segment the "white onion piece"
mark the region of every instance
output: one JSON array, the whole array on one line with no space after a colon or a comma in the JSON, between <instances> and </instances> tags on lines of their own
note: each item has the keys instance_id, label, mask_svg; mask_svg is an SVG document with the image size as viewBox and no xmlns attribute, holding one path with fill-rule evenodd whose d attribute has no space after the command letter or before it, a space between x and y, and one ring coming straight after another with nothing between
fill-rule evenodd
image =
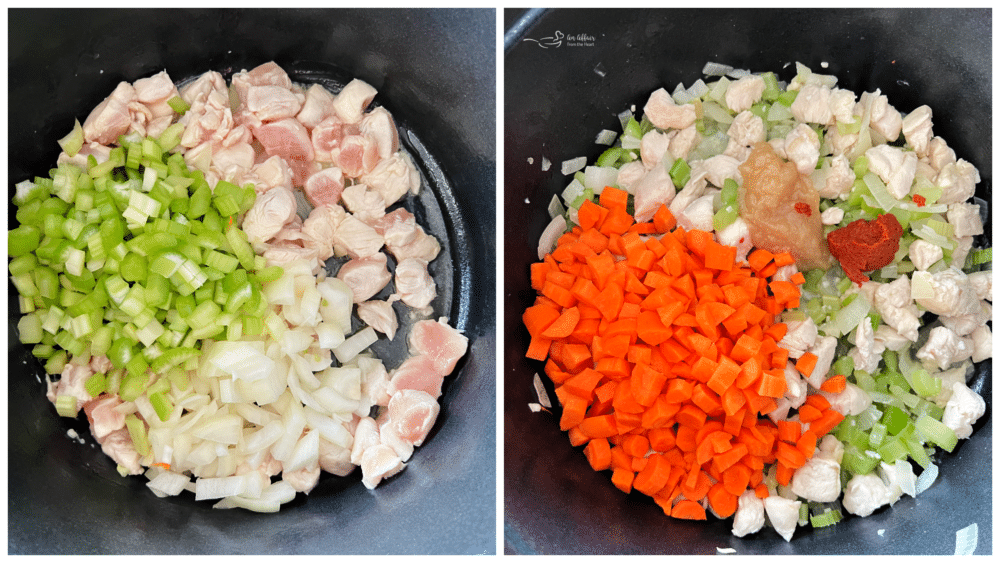
<instances>
[{"instance_id":1,"label":"white onion piece","mask_svg":"<svg viewBox=\"0 0 1000 563\"><path fill-rule=\"evenodd\" d=\"M350 448L353 443L353 437L346 427L339 421L327 415L308 407L304 411L308 426L319 432L320 437L331 443L344 448Z\"/></svg>"},{"instance_id":2,"label":"white onion piece","mask_svg":"<svg viewBox=\"0 0 1000 563\"><path fill-rule=\"evenodd\" d=\"M269 447L284 435L284 427L281 421L275 420L266 424L262 428L251 433L247 436L241 448L242 452L249 454L256 453Z\"/></svg>"},{"instance_id":3,"label":"white onion piece","mask_svg":"<svg viewBox=\"0 0 1000 563\"><path fill-rule=\"evenodd\" d=\"M238 495L246 495L253 498L261 497L261 485L260 480L251 474L247 475L197 479L195 483L195 490L196 500L203 500L228 497Z\"/></svg>"},{"instance_id":4,"label":"white onion piece","mask_svg":"<svg viewBox=\"0 0 1000 563\"><path fill-rule=\"evenodd\" d=\"M545 256L554 249L558 239L566 230L567 223L565 217L560 215L553 218L544 230L539 239L538 250L538 254L539 260L543 260Z\"/></svg>"},{"instance_id":5,"label":"white onion piece","mask_svg":"<svg viewBox=\"0 0 1000 563\"><path fill-rule=\"evenodd\" d=\"M314 466L318 463L319 449L319 439L320 435L318 431L314 429L301 437L295 445L288 460L283 465L283 472L293 472L307 467Z\"/></svg>"},{"instance_id":6,"label":"white onion piece","mask_svg":"<svg viewBox=\"0 0 1000 563\"><path fill-rule=\"evenodd\" d=\"M212 418L203 422L192 430L192 434L197 437L214 442L222 444L236 444L241 434L243 423L243 419L236 415L223 414Z\"/></svg>"},{"instance_id":7,"label":"white onion piece","mask_svg":"<svg viewBox=\"0 0 1000 563\"><path fill-rule=\"evenodd\" d=\"M365 349L378 340L375 330L371 327L366 327L347 339L341 345L334 349L334 353L340 363L345 363L349 362Z\"/></svg>"},{"instance_id":8,"label":"white onion piece","mask_svg":"<svg viewBox=\"0 0 1000 563\"><path fill-rule=\"evenodd\" d=\"M175 496L184 490L187 484L191 481L188 476L170 471L162 471L155 477L146 484L154 493L161 494L165 496Z\"/></svg>"}]
</instances>

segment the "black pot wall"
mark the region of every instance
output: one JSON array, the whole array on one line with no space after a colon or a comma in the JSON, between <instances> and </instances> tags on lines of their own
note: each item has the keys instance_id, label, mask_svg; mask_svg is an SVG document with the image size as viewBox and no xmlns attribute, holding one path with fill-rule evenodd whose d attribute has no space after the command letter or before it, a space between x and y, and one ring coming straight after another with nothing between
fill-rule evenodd
<instances>
[{"instance_id":1,"label":"black pot wall","mask_svg":"<svg viewBox=\"0 0 1000 563\"><path fill-rule=\"evenodd\" d=\"M16 293L9 283L8 547L9 553L495 553L495 309L495 12L491 10L13 10L9 10L9 199L15 182L48 172L60 150L55 143L123 80L132 81L166 69L175 81L215 70L227 75L274 59L297 80L335 86L357 76L380 90L376 101L392 112L429 185L415 206L427 213L432 233L441 237L448 261L433 274L446 293L435 304L437 314L449 317L470 339L470 352L446 382L441 414L430 440L419 448L404 472L370 492L360 484L360 477L324 478L308 498L298 498L277 514L263 515L234 510L211 510L211 503L195 503L191 495L158 500L139 478L119 478L112 462L93 446L84 422L58 418L44 396L43 370L18 342L14 329L18 315ZM85 445L66 437L70 427L88 438ZM8 203L9 229L14 227L14 206Z\"/></svg>"},{"instance_id":2,"label":"black pot wall","mask_svg":"<svg viewBox=\"0 0 1000 563\"><path fill-rule=\"evenodd\" d=\"M559 171L561 161L580 156L597 157L604 147L593 144L600 129L621 129L615 115L634 104L639 111L653 89L694 83L707 60L759 71L778 71L783 81L794 77L796 60L820 73L837 75L838 86L858 92L880 89L902 113L927 103L933 110L934 133L945 138L958 155L977 166L982 177L977 196L992 201L991 13L987 10L555 10L538 13L508 10L505 14L505 150L504 381L505 550L509 553L656 553L715 554L717 548L731 547L741 554L955 553L955 531L976 522L979 530L977 554L992 553L992 409L978 422L974 436L940 459L941 475L932 488L915 499L907 497L865 519L852 517L829 529L798 532L788 544L770 529L743 539L730 535L731 521L687 522L668 519L649 498L637 493L624 495L613 486L606 472L596 473L559 430L556 415L530 413L526 403L536 401L530 378L544 366L524 358L529 339L519 317L535 296L529 285L528 265L537 259L537 240L548 221L546 205L569 181ZM991 361L980 365L972 385L991 402ZM562 45L543 48L538 42L562 32ZM569 45L569 36L591 36L583 45ZM548 173L540 170L542 156L553 163Z\"/></svg>"}]
</instances>

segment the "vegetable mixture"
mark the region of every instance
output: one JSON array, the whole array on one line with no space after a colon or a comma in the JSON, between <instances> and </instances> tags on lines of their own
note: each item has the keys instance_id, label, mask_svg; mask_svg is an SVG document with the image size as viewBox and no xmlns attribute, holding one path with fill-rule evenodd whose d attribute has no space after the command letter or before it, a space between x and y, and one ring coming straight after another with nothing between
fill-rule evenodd
<instances>
[{"instance_id":1,"label":"vegetable mixture","mask_svg":"<svg viewBox=\"0 0 1000 563\"><path fill-rule=\"evenodd\" d=\"M632 110L621 113L622 134L602 130L597 142L611 146L590 167L582 157L564 162L562 172L573 180L548 206L552 221L542 235L530 276L538 299L522 316L531 337L527 357L543 362L561 408L560 424L597 472L607 470L615 487L648 495L670 516L683 519L732 518L732 533L742 537L769 526L788 541L797 527L833 525L847 513L865 516L907 494L913 497L934 483L938 448L951 452L987 409L984 399L966 385L977 363L991 358L991 249L974 248L987 214L987 203L974 197L979 172L932 133L932 110L926 105L902 115L878 90L860 95L836 87L836 77L816 74L800 64L791 83L780 83L773 73L756 74L711 63L703 69L709 80L652 93L639 116ZM549 401L538 380L539 402Z\"/></svg>"},{"instance_id":2,"label":"vegetable mixture","mask_svg":"<svg viewBox=\"0 0 1000 563\"><path fill-rule=\"evenodd\" d=\"M123 82L60 142L63 151L50 175L16 184L17 227L8 233L11 278L20 295L19 338L57 379L48 383L48 396L61 416L76 417L82 408L95 438L123 475L145 474L150 489L161 498L192 490L197 500L221 499L213 506L271 512L317 485L322 470L343 477L359 466L367 488L398 472L431 430L438 414L443 381L466 351L468 339L444 320L429 320L437 288L427 269L441 248L403 205L420 187L420 174L400 146L393 118L383 107L369 108L377 90L355 79L334 95L319 84L301 88L274 62L236 73L228 87L221 73L209 72L184 85L175 85L165 71L132 84ZM391 371L367 349L380 338L395 339L399 323L397 312L409 314L409 357Z\"/></svg>"}]
</instances>

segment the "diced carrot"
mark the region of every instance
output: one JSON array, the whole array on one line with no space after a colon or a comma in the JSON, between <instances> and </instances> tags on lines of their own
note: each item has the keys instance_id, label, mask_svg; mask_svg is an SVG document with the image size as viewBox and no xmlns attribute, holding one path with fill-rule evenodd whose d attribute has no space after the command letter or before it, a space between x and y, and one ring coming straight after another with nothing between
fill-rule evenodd
<instances>
[{"instance_id":1,"label":"diced carrot","mask_svg":"<svg viewBox=\"0 0 1000 563\"><path fill-rule=\"evenodd\" d=\"M588 199L586 199L578 210L578 222L583 231L592 230L600 227L608 213L607 209L599 205Z\"/></svg>"},{"instance_id":2,"label":"diced carrot","mask_svg":"<svg viewBox=\"0 0 1000 563\"><path fill-rule=\"evenodd\" d=\"M577 426L583 422L588 404L587 399L573 395L569 395L562 402L562 414L560 420L560 428L565 431Z\"/></svg>"},{"instance_id":3,"label":"diced carrot","mask_svg":"<svg viewBox=\"0 0 1000 563\"><path fill-rule=\"evenodd\" d=\"M653 222L656 228L659 233L666 233L674 229L676 225L676 220L674 216L667 206L662 204L653 215Z\"/></svg>"},{"instance_id":4,"label":"diced carrot","mask_svg":"<svg viewBox=\"0 0 1000 563\"><path fill-rule=\"evenodd\" d=\"M722 518L727 518L733 515L737 509L738 502L738 497L726 490L725 486L720 482L716 482L710 489L708 493L709 502L716 513Z\"/></svg>"},{"instance_id":5,"label":"diced carrot","mask_svg":"<svg viewBox=\"0 0 1000 563\"><path fill-rule=\"evenodd\" d=\"M542 332L542 336L546 338L555 339L568 337L572 334L580 320L580 313L578 308L574 306L564 310L560 316Z\"/></svg>"},{"instance_id":6,"label":"diced carrot","mask_svg":"<svg viewBox=\"0 0 1000 563\"><path fill-rule=\"evenodd\" d=\"M610 446L606 438L596 438L591 440L584 449L584 453L594 471L600 471L611 468L611 459Z\"/></svg>"},{"instance_id":7,"label":"diced carrot","mask_svg":"<svg viewBox=\"0 0 1000 563\"><path fill-rule=\"evenodd\" d=\"M616 468L612 474L612 483L620 490L627 494L631 492L633 482L635 477L635 473L629 469L621 468Z\"/></svg>"},{"instance_id":8,"label":"diced carrot","mask_svg":"<svg viewBox=\"0 0 1000 563\"><path fill-rule=\"evenodd\" d=\"M842 392L846 389L847 380L844 375L835 375L824 380L819 389L827 393L836 394Z\"/></svg>"}]
</instances>

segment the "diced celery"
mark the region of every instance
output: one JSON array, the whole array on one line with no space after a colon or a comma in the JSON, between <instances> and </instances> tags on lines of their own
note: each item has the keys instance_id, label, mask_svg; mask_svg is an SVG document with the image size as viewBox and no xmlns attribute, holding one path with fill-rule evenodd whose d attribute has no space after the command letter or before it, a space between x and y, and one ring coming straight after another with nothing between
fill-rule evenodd
<instances>
[{"instance_id":1,"label":"diced celery","mask_svg":"<svg viewBox=\"0 0 1000 563\"><path fill-rule=\"evenodd\" d=\"M77 398L72 395L56 395L55 409L59 416L71 418L75 418L78 412L77 405Z\"/></svg>"}]
</instances>

